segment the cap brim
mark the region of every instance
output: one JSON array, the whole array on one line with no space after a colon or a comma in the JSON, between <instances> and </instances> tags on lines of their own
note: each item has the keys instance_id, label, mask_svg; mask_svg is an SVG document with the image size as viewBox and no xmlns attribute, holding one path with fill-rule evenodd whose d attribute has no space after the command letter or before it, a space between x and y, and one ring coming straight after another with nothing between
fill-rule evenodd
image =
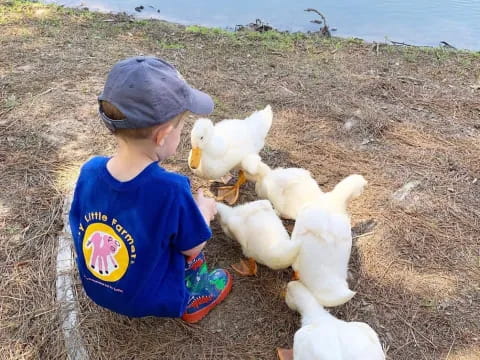
<instances>
[{"instance_id":1,"label":"cap brim","mask_svg":"<svg viewBox=\"0 0 480 360\"><path fill-rule=\"evenodd\" d=\"M214 109L214 102L212 98L207 94L203 92L196 89L190 87L190 102L188 110L198 115L208 115L212 113Z\"/></svg>"}]
</instances>

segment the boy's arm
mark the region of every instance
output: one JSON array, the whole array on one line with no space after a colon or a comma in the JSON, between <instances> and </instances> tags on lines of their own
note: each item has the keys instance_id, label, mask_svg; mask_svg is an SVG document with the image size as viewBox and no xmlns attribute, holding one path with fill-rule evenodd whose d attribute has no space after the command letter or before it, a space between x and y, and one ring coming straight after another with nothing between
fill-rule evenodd
<instances>
[{"instance_id":1,"label":"boy's arm","mask_svg":"<svg viewBox=\"0 0 480 360\"><path fill-rule=\"evenodd\" d=\"M177 250L184 255L189 256L198 254L203 248L206 242L211 236L211 231L209 227L209 223L213 218L216 211L216 205L215 201L204 197L201 190L194 200L190 190L190 184L187 178L185 184L179 191L177 198L179 208L178 217L178 228L174 241L174 245Z\"/></svg>"},{"instance_id":2,"label":"boy's arm","mask_svg":"<svg viewBox=\"0 0 480 360\"><path fill-rule=\"evenodd\" d=\"M205 197L204 194L203 189L199 189L196 196L195 197L195 204L196 202L198 208L202 214L208 226L210 226L211 219L212 220L213 220L217 212L216 203L214 199Z\"/></svg>"},{"instance_id":3,"label":"boy's arm","mask_svg":"<svg viewBox=\"0 0 480 360\"><path fill-rule=\"evenodd\" d=\"M191 249L184 251L180 252L184 255L189 257L198 255L203 249L206 243L206 241Z\"/></svg>"},{"instance_id":4,"label":"boy's arm","mask_svg":"<svg viewBox=\"0 0 480 360\"><path fill-rule=\"evenodd\" d=\"M199 189L195 198L195 202L197 206L204 218L207 225L210 226L210 221L214 218L217 211L216 207L216 203L214 199L208 198L205 197L202 189ZM206 241L193 248L182 252L183 255L188 256L195 256L200 253L203 249L206 243Z\"/></svg>"}]
</instances>

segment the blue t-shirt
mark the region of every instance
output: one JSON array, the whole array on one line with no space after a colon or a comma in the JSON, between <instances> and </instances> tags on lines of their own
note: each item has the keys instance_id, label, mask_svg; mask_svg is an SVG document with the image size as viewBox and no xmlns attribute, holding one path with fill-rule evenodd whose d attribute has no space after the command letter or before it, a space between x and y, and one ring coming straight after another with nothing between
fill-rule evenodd
<instances>
[{"instance_id":1,"label":"blue t-shirt","mask_svg":"<svg viewBox=\"0 0 480 360\"><path fill-rule=\"evenodd\" d=\"M77 183L69 216L81 280L87 294L96 303L111 310L128 316L137 317L145 316L178 317L184 313L188 296L184 281L185 267L185 258L180 252L193 248L211 237L211 232L192 197L188 178L165 170L156 163L151 164L132 180L125 182L118 181L108 171L106 165L109 159L105 157L94 157L83 166Z\"/></svg>"}]
</instances>

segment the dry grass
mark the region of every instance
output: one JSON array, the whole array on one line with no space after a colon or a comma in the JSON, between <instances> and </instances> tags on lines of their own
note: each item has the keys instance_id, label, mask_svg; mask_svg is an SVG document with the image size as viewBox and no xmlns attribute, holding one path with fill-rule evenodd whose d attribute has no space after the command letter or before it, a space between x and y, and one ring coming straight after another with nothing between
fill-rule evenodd
<instances>
[{"instance_id":1,"label":"dry grass","mask_svg":"<svg viewBox=\"0 0 480 360\"><path fill-rule=\"evenodd\" d=\"M370 182L365 194L351 205L355 239L351 263L351 287L359 292L348 304L331 310L341 319L366 321L378 332L390 359L480 359L480 209L480 122L479 90L470 87L480 80L480 57L476 54L433 49L405 49L381 46L377 54L369 45L347 40L247 35L234 36L206 30L188 29L159 22L130 23L123 18L14 2L0 2L0 176L2 187L0 195L0 347L0 359L51 359L66 358L54 290L56 236L61 227L61 201L78 165L92 155L112 153L113 141L96 118L96 99L109 68L119 59L141 53L158 55L176 64L191 83L213 95L217 104L214 119L242 116L270 102L275 112L274 125L262 155L271 166L298 166L310 169L324 189L330 190L343 176L361 172ZM236 278L231 296L199 325L189 326L175 319L130 319L107 312L91 303L76 282L81 308L80 328L92 359L274 359L276 346L290 346L299 323L297 314L290 312L279 295L290 277L290 271L273 272L261 266L258 278ZM210 266L227 267L242 255L238 246L225 238L215 223L214 236L206 250ZM164 166L188 174L186 159L189 146L187 135L178 155ZM392 200L392 194L407 182L416 180L420 183L403 202ZM241 202L255 199L250 184L242 196ZM193 188L206 184L193 177Z\"/></svg>"}]
</instances>

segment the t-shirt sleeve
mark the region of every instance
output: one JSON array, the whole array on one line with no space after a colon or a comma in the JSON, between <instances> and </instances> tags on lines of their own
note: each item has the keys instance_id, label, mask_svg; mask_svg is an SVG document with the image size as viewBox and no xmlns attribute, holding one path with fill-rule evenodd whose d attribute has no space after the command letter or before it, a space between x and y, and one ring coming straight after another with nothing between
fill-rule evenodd
<instances>
[{"instance_id":1,"label":"t-shirt sleeve","mask_svg":"<svg viewBox=\"0 0 480 360\"><path fill-rule=\"evenodd\" d=\"M189 250L208 240L212 235L211 231L204 219L204 218L194 200L190 190L189 182L186 178L185 186L181 188L179 196L179 209L178 228L177 235L174 241L174 246L180 251L184 251Z\"/></svg>"}]
</instances>

